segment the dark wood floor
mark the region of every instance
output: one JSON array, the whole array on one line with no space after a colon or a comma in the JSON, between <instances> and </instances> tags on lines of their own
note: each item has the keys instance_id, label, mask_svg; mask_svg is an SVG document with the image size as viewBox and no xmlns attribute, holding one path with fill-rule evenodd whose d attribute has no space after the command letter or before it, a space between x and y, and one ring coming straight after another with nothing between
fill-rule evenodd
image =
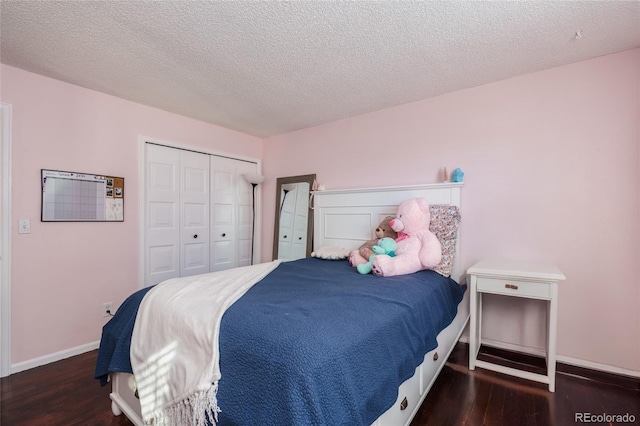
<instances>
[{"instance_id":1,"label":"dark wood floor","mask_svg":"<svg viewBox=\"0 0 640 426\"><path fill-rule=\"evenodd\" d=\"M634 415L636 424L640 423L640 390L637 380L617 380L615 376L593 374L589 380L578 376L584 372L580 369L559 366L555 393L549 393L545 385L535 383L479 369L472 372L467 369L467 345L459 342L413 422L411 426L442 425L575 425L575 413ZM92 378L97 350L85 354L9 376L0 380L0 422L1 426L112 425L132 425L123 415L115 418L110 411L109 387L100 387L98 382ZM489 350L483 357L503 358L502 352ZM538 367L535 360L525 359L534 369Z\"/></svg>"}]
</instances>

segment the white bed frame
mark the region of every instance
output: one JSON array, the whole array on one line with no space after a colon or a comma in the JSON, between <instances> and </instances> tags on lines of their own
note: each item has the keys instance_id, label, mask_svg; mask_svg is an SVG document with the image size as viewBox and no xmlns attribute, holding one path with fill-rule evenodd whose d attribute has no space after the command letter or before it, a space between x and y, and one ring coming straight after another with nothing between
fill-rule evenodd
<instances>
[{"instance_id":1,"label":"white bed frame","mask_svg":"<svg viewBox=\"0 0 640 426\"><path fill-rule=\"evenodd\" d=\"M424 197L433 205L439 204L460 206L462 183L437 184L376 188L317 191L313 193L314 203L314 248L329 246L339 246L349 250L356 249L364 242L373 238L373 230L385 216L394 215L398 204L407 198ZM458 306L458 312L452 323L437 336L438 347L424 355L424 362L417 367L414 375L399 387L397 400L392 407L376 420L372 426L408 426L420 407L463 332L469 318L469 290ZM112 391L110 397L112 401L112 411L116 416L123 413L137 426L143 426L139 402L135 394L135 382L132 375L127 373L111 373ZM459 282L462 275L460 263L457 255L460 239L458 239L452 277Z\"/></svg>"}]
</instances>

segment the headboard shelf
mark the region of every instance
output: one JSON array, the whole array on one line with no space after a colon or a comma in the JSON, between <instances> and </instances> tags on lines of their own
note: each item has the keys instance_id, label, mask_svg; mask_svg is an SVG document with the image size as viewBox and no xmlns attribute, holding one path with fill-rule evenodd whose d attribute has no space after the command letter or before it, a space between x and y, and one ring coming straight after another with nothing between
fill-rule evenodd
<instances>
[{"instance_id":1,"label":"headboard shelf","mask_svg":"<svg viewBox=\"0 0 640 426\"><path fill-rule=\"evenodd\" d=\"M321 193L333 194L340 193L369 192L392 191L400 191L416 189L420 190L425 189L452 188L460 188L463 186L463 182L448 182L444 183L422 184L381 187L356 188L332 189L320 191L312 191L316 194Z\"/></svg>"},{"instance_id":2,"label":"headboard shelf","mask_svg":"<svg viewBox=\"0 0 640 426\"><path fill-rule=\"evenodd\" d=\"M314 191L313 194L315 201L315 208L329 207L362 206L396 206L402 201L409 198L424 197L432 204L443 204L460 206L460 194L463 183L439 183L435 184L429 184L385 187L342 189L319 191Z\"/></svg>"}]
</instances>

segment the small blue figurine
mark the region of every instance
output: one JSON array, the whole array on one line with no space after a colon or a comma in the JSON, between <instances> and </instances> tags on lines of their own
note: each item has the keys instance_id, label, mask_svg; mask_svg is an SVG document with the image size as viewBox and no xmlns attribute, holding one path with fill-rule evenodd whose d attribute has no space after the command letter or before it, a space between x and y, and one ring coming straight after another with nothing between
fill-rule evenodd
<instances>
[{"instance_id":1,"label":"small blue figurine","mask_svg":"<svg viewBox=\"0 0 640 426\"><path fill-rule=\"evenodd\" d=\"M459 168L457 168L453 171L452 176L452 182L463 182L464 172Z\"/></svg>"}]
</instances>

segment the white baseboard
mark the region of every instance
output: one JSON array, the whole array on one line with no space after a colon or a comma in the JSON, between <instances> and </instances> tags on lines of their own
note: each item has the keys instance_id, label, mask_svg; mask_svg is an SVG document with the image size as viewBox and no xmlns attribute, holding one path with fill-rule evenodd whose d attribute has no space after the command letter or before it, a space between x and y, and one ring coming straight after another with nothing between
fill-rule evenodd
<instances>
[{"instance_id":1,"label":"white baseboard","mask_svg":"<svg viewBox=\"0 0 640 426\"><path fill-rule=\"evenodd\" d=\"M640 378L640 371L633 370L610 365L562 355L556 355L556 361L562 363L583 368L636 378ZM482 339L482 344L491 347L537 356L544 357L545 353L543 349L530 347L514 344L488 339ZM462 336L460 341L464 343L469 343L468 336Z\"/></svg>"},{"instance_id":2,"label":"white baseboard","mask_svg":"<svg viewBox=\"0 0 640 426\"><path fill-rule=\"evenodd\" d=\"M11 374L13 374L57 361L88 352L99 348L100 341L96 341L90 343L61 351L51 354L25 361L14 364L11 367Z\"/></svg>"},{"instance_id":3,"label":"white baseboard","mask_svg":"<svg viewBox=\"0 0 640 426\"><path fill-rule=\"evenodd\" d=\"M559 355L557 357L557 361L563 363L579 367L602 371L609 373L626 376L632 377L640 379L640 371L637 371L609 365L576 358Z\"/></svg>"}]
</instances>

